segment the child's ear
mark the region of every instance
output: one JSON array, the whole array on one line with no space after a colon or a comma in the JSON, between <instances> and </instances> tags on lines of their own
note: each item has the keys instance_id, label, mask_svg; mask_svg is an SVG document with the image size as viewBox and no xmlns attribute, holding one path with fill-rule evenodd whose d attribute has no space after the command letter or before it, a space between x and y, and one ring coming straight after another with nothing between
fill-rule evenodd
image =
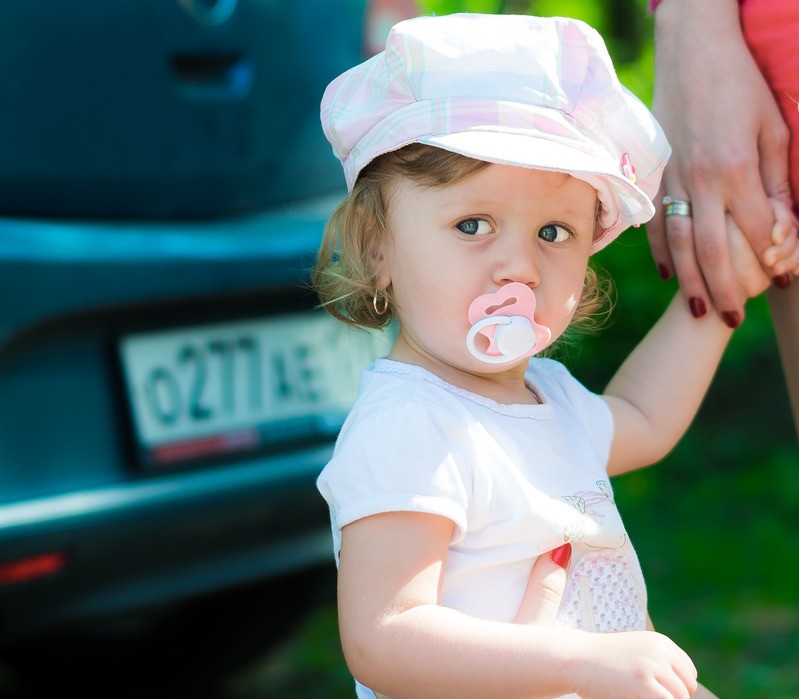
<instances>
[{"instance_id":1,"label":"child's ear","mask_svg":"<svg viewBox=\"0 0 799 699\"><path fill-rule=\"evenodd\" d=\"M374 278L376 282L376 288L381 289L387 289L391 284L391 276L388 263L381 244L377 244L372 250L370 254L370 262L372 267Z\"/></svg>"}]
</instances>

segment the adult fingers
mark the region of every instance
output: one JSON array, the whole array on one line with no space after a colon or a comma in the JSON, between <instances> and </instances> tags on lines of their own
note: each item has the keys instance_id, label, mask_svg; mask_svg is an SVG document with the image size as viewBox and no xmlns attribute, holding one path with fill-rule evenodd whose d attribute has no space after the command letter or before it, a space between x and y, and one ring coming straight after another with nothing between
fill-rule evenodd
<instances>
[{"instance_id":1,"label":"adult fingers","mask_svg":"<svg viewBox=\"0 0 799 699\"><path fill-rule=\"evenodd\" d=\"M712 303L728 326L733 328L739 325L744 316L743 301L736 282L728 241L724 207L720 199L707 195L692 202L694 243L697 264L700 269Z\"/></svg>"},{"instance_id":2,"label":"adult fingers","mask_svg":"<svg viewBox=\"0 0 799 699\"><path fill-rule=\"evenodd\" d=\"M709 293L697 255L694 227L694 219L688 215L673 214L665 216L666 238L674 271L679 281L681 293L692 315L697 318L703 317L710 307ZM694 206L680 184L676 184L671 177L668 186L669 195L672 200L689 202Z\"/></svg>"},{"instance_id":3,"label":"adult fingers","mask_svg":"<svg viewBox=\"0 0 799 699\"><path fill-rule=\"evenodd\" d=\"M652 257L661 279L667 279L674 275L674 267L669 249L666 232L664 209L661 202L665 193L665 188L662 184L656 199L656 212L654 216L646 225L646 232Z\"/></svg>"},{"instance_id":4,"label":"adult fingers","mask_svg":"<svg viewBox=\"0 0 799 699\"><path fill-rule=\"evenodd\" d=\"M771 234L774 218L766 183L761 177L761 172L758 168L758 160L756 151L748 158L742 158L740 163L732 165L728 180L732 186L725 199L726 206L757 256L765 264L763 255L771 243ZM784 169L778 164L784 159L774 155L769 163L763 162L759 165L769 171L775 187L781 188L781 195L790 200L784 187L787 183L787 164L783 175L776 174ZM783 185L777 185L776 179L783 176Z\"/></svg>"},{"instance_id":5,"label":"adult fingers","mask_svg":"<svg viewBox=\"0 0 799 699\"><path fill-rule=\"evenodd\" d=\"M548 554L543 554L539 556L531 572L523 599L514 622L520 624L553 623L556 619L565 591L567 576L567 570L571 554L571 544L567 543L555 549Z\"/></svg>"},{"instance_id":6,"label":"adult fingers","mask_svg":"<svg viewBox=\"0 0 799 699\"><path fill-rule=\"evenodd\" d=\"M775 284L780 288L785 288L790 281L786 274L796 270L797 219L792 212L792 199L789 180L788 155L789 133L781 114L777 113L773 120L761 133L759 146L761 151L761 174L764 188L769 196L776 222L771 230L770 241L775 248L767 249L760 260L765 266L772 265L770 272L775 278Z\"/></svg>"}]
</instances>

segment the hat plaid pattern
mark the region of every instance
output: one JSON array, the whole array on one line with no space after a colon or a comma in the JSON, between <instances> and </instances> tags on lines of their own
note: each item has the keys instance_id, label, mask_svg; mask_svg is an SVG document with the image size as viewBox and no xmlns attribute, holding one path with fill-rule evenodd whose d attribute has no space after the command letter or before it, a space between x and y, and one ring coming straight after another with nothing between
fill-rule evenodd
<instances>
[{"instance_id":1,"label":"hat plaid pattern","mask_svg":"<svg viewBox=\"0 0 799 699\"><path fill-rule=\"evenodd\" d=\"M601 36L585 23L572 19L506 15L457 14L438 17L419 17L393 26L384 51L344 73L329 85L322 100L322 127L344 169L350 191L360 171L375 157L417 141L489 162L566 172L595 186L602 205L603 235L593 244L596 252L629 226L646 222L654 213L653 199L671 149L650 111L619 82Z\"/></svg>"}]
</instances>

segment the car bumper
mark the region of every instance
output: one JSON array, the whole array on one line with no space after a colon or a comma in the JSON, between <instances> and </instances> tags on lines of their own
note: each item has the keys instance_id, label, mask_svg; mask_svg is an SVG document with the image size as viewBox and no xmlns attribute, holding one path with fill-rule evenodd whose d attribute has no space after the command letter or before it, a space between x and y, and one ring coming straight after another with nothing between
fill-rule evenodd
<instances>
[{"instance_id":1,"label":"car bumper","mask_svg":"<svg viewBox=\"0 0 799 699\"><path fill-rule=\"evenodd\" d=\"M51 575L0 586L0 641L8 641L93 617L124 613L279 575L332 560L327 509L315 490L315 480L322 465L330 458L330 445L258 459L232 465L157 476L130 482L0 505L0 559L11 560L56 552L62 556L63 566Z\"/></svg>"}]
</instances>

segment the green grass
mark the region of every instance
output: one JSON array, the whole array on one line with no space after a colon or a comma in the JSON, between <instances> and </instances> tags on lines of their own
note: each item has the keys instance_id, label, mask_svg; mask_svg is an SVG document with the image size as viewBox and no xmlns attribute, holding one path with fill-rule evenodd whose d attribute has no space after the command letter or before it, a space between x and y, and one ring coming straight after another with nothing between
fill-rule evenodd
<instances>
[{"instance_id":1,"label":"green grass","mask_svg":"<svg viewBox=\"0 0 799 699\"><path fill-rule=\"evenodd\" d=\"M271 654L267 660L256 663L252 668L234 677L226 688L225 699L264 699L278 697L285 699L354 699L354 683L346 667L340 648L335 606L324 606L312 615L299 629L297 634Z\"/></svg>"}]
</instances>

